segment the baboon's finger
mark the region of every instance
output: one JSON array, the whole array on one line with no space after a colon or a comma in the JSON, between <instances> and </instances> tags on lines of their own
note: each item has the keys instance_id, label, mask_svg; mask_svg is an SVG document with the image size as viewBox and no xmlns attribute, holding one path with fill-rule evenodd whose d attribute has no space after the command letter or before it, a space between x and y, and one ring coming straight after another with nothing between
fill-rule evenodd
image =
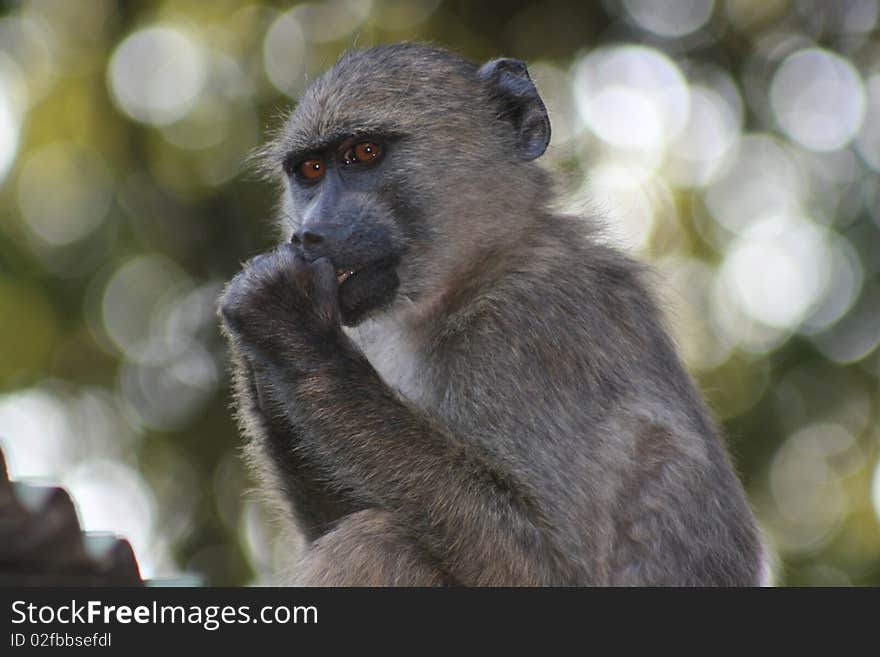
<instances>
[{"instance_id":1,"label":"baboon's finger","mask_svg":"<svg viewBox=\"0 0 880 657\"><path fill-rule=\"evenodd\" d=\"M314 261L310 266L314 288L314 296L317 312L321 319L329 323L339 323L338 284L334 266L328 258L324 257Z\"/></svg>"}]
</instances>

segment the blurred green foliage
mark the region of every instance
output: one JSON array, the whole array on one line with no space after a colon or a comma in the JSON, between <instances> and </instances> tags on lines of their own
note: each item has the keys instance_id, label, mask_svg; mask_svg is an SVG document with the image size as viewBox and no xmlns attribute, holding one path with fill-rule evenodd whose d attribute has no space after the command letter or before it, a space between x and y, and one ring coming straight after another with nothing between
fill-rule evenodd
<instances>
[{"instance_id":1,"label":"blurred green foliage","mask_svg":"<svg viewBox=\"0 0 880 657\"><path fill-rule=\"evenodd\" d=\"M72 489L87 528L116 530L131 538L147 576L194 570L216 585L261 582L295 547L272 541L272 523L258 503L236 451L240 441L230 412L224 350L214 319L213 298L243 260L271 246L275 190L244 169L245 158L266 136L307 79L325 69L348 46L428 39L479 61L503 54L526 59L550 109L556 138L545 162L558 172L561 190L608 215L609 232L658 267L660 284L687 361L726 431L733 455L778 561L777 581L782 584L880 584L880 353L880 42L877 0L815 1L755 0L458 1L344 0L306 4L236 0L200 1L0 0L0 433L13 476L58 478Z\"/></svg>"}]
</instances>

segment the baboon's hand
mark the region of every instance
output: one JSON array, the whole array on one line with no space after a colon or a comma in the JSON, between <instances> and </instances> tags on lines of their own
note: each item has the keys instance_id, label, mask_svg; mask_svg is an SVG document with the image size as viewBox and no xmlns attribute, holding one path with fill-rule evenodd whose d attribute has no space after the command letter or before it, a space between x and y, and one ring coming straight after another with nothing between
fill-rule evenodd
<instances>
[{"instance_id":1,"label":"baboon's hand","mask_svg":"<svg viewBox=\"0 0 880 657\"><path fill-rule=\"evenodd\" d=\"M219 300L219 313L226 331L253 348L275 349L289 346L300 349L316 343L326 343L332 334L340 332L337 281L333 264L325 257L309 263L287 243L271 251L251 259L227 286Z\"/></svg>"}]
</instances>

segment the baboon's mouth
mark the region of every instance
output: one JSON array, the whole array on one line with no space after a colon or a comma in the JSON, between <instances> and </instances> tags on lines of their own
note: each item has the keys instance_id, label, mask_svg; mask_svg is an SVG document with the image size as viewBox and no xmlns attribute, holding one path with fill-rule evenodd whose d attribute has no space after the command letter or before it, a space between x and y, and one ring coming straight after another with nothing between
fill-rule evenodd
<instances>
[{"instance_id":1,"label":"baboon's mouth","mask_svg":"<svg viewBox=\"0 0 880 657\"><path fill-rule=\"evenodd\" d=\"M395 258L383 258L378 260L357 266L338 267L335 272L338 284L340 286L351 278L356 276L360 278L361 276L368 277L369 274L374 273L395 265Z\"/></svg>"},{"instance_id":2,"label":"baboon's mouth","mask_svg":"<svg viewBox=\"0 0 880 657\"><path fill-rule=\"evenodd\" d=\"M390 303L393 299L399 284L396 269L399 258L395 255L357 266L339 266L334 263L338 286L339 302L343 324L350 326L355 325L371 312Z\"/></svg>"}]
</instances>

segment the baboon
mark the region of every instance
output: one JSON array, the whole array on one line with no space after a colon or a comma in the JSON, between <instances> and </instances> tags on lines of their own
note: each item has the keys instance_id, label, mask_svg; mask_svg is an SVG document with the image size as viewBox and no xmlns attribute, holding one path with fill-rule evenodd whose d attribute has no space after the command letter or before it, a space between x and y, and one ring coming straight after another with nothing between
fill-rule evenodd
<instances>
[{"instance_id":1,"label":"baboon","mask_svg":"<svg viewBox=\"0 0 880 657\"><path fill-rule=\"evenodd\" d=\"M535 163L551 139L548 113L522 61L500 58L479 66L439 48L414 43L351 51L308 87L278 133L260 154L263 168L282 182L280 246L248 262L221 295L218 312L232 351L237 406L250 453L272 487L282 491L306 545L295 581L308 585L757 585L763 580L762 549L756 524L717 430L663 326L642 266L603 242L594 219L556 213L551 175Z\"/></svg>"}]
</instances>

